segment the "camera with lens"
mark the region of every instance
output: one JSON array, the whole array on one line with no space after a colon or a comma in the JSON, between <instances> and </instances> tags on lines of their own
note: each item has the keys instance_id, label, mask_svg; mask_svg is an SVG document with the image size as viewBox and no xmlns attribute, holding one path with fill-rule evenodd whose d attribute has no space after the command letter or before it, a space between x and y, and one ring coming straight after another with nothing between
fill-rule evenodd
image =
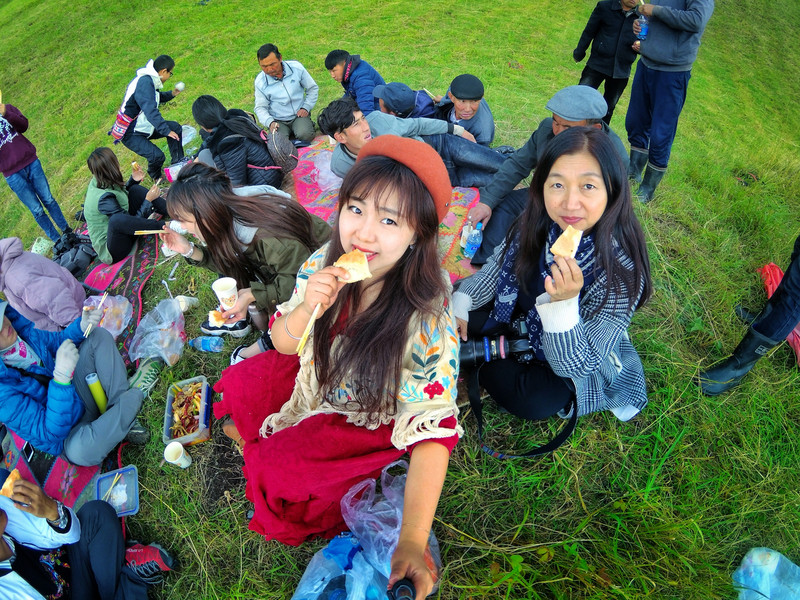
<instances>
[{"instance_id":1,"label":"camera with lens","mask_svg":"<svg viewBox=\"0 0 800 600\"><path fill-rule=\"evenodd\" d=\"M501 335L493 337L472 338L461 342L459 355L460 365L467 367L473 367L488 362L509 358L513 358L519 363L528 364L534 360L534 353L528 338L528 330L525 320L522 316L510 322L508 335Z\"/></svg>"}]
</instances>

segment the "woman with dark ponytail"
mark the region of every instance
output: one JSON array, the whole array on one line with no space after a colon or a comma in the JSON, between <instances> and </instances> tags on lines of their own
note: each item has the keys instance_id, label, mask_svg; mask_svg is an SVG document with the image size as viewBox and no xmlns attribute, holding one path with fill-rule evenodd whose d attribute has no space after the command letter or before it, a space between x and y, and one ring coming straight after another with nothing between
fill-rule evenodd
<instances>
[{"instance_id":1,"label":"woman with dark ponytail","mask_svg":"<svg viewBox=\"0 0 800 600\"><path fill-rule=\"evenodd\" d=\"M227 110L219 100L210 95L202 95L193 103L192 112L197 123L207 134L202 149L210 150L215 166L227 174L234 186L257 185L269 185L280 188L283 176L281 168L276 166L269 153L265 142L261 137L261 131L246 112L238 109Z\"/></svg>"}]
</instances>

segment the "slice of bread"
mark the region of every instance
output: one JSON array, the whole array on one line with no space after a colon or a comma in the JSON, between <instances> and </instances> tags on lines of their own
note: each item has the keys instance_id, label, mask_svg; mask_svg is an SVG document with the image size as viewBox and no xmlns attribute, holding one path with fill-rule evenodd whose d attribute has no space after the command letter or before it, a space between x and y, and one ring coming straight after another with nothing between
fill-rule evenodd
<instances>
[{"instance_id":1,"label":"slice of bread","mask_svg":"<svg viewBox=\"0 0 800 600\"><path fill-rule=\"evenodd\" d=\"M210 310L208 316L209 324L214 327L220 327L226 324L227 320L223 317L221 312L217 310Z\"/></svg>"},{"instance_id":2,"label":"slice of bread","mask_svg":"<svg viewBox=\"0 0 800 600\"><path fill-rule=\"evenodd\" d=\"M576 229L569 225L568 226L550 248L550 252L555 256L574 258L576 254L582 235L582 231Z\"/></svg>"},{"instance_id":3,"label":"slice of bread","mask_svg":"<svg viewBox=\"0 0 800 600\"><path fill-rule=\"evenodd\" d=\"M21 476L18 470L14 469L8 476L1 489L0 490L0 495L2 495L10 498L12 496L14 483L21 478Z\"/></svg>"},{"instance_id":4,"label":"slice of bread","mask_svg":"<svg viewBox=\"0 0 800 600\"><path fill-rule=\"evenodd\" d=\"M372 277L366 256L361 250L356 249L341 256L334 264L334 266L343 268L347 270L350 277L346 283L351 283L363 280Z\"/></svg>"}]
</instances>

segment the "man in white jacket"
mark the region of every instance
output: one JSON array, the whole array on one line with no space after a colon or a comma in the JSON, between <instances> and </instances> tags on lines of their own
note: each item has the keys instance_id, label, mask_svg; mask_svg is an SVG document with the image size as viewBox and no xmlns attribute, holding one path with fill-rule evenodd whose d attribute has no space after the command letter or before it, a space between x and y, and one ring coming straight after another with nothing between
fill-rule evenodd
<instances>
[{"instance_id":1,"label":"man in white jacket","mask_svg":"<svg viewBox=\"0 0 800 600\"><path fill-rule=\"evenodd\" d=\"M20 479L14 483L11 497L0 496L0 598L7 600L42 600L46 597L70 597L74 599L121 598L128 600L147 600L147 586L163 579L162 571L172 570L174 560L157 545L136 544L126 549L118 518L110 504L102 501L87 502L76 514L72 509L49 497L36 484ZM5 481L8 471L1 469L0 481Z\"/></svg>"},{"instance_id":2,"label":"man in white jacket","mask_svg":"<svg viewBox=\"0 0 800 600\"><path fill-rule=\"evenodd\" d=\"M278 131L287 136L306 142L314 139L314 125L310 118L310 114L318 99L319 87L300 62L284 60L275 44L265 44L258 49L257 56L262 72L257 75L254 82L255 94L255 113L262 126L271 132Z\"/></svg>"}]
</instances>

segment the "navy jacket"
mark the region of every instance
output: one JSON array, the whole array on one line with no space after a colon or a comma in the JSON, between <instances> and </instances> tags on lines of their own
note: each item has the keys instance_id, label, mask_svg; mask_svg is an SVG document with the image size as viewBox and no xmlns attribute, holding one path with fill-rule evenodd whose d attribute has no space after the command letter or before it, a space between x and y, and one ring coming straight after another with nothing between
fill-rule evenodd
<instances>
[{"instance_id":1,"label":"navy jacket","mask_svg":"<svg viewBox=\"0 0 800 600\"><path fill-rule=\"evenodd\" d=\"M346 95L351 96L357 103L363 114L366 115L375 110L380 110L379 99L374 97L373 92L376 85L385 85L385 81L381 76L369 63L361 60L359 55L352 55L345 65L345 76L342 83Z\"/></svg>"}]
</instances>

